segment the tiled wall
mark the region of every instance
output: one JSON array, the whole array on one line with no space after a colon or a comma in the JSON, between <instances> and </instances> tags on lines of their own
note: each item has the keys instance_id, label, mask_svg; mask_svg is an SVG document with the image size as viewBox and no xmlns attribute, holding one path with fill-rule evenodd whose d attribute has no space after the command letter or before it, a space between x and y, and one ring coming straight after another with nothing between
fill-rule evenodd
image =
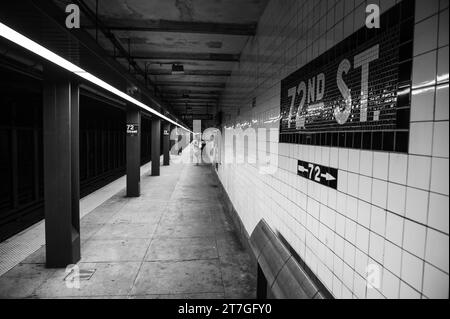
<instances>
[{"instance_id":1,"label":"tiled wall","mask_svg":"<svg viewBox=\"0 0 450 319\"><path fill-rule=\"evenodd\" d=\"M412 81L415 89L412 94L409 153L400 153L278 143L278 135L268 143L273 153L278 148L278 169L275 174L259 174L258 164L219 164L219 175L248 232L252 232L259 219L263 218L284 237L321 281L336 298L449 298L449 175L448 28L449 0L417 0L415 15L414 57ZM278 117L280 113L280 81L288 75L330 48L364 25L366 4L378 3L382 12L397 4L395 0L378 1L344 0L271 0L260 20L256 37L250 39L227 84L226 92L221 99L227 126L251 122L253 127L279 127ZM338 190L329 188L297 175L297 160L303 160L339 169ZM381 270L379 288L368 288L366 284L366 267L369 263L378 265ZM252 99L256 97L256 106L252 107Z\"/></svg>"}]
</instances>

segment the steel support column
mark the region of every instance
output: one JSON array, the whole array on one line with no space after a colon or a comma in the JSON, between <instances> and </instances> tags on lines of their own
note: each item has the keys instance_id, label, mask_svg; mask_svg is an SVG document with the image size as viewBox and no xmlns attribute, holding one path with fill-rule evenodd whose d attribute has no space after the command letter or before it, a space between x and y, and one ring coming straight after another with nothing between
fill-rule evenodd
<instances>
[{"instance_id":1,"label":"steel support column","mask_svg":"<svg viewBox=\"0 0 450 319\"><path fill-rule=\"evenodd\" d=\"M160 174L160 142L161 136L160 138L161 130L161 122L160 118L153 117L152 119L151 128L152 137L151 152L151 168L152 166L151 175L154 176L159 176Z\"/></svg>"},{"instance_id":2,"label":"steel support column","mask_svg":"<svg viewBox=\"0 0 450 319\"><path fill-rule=\"evenodd\" d=\"M169 154L170 148L170 123L166 122L164 122L163 127L163 165L166 166L170 165L170 152Z\"/></svg>"},{"instance_id":3,"label":"steel support column","mask_svg":"<svg viewBox=\"0 0 450 319\"><path fill-rule=\"evenodd\" d=\"M129 106L127 109L127 126L126 147L126 151L127 195L129 197L140 197L140 149L141 145L140 141L141 133L141 116L140 111L136 108Z\"/></svg>"},{"instance_id":4,"label":"steel support column","mask_svg":"<svg viewBox=\"0 0 450 319\"><path fill-rule=\"evenodd\" d=\"M79 86L72 81L70 75L52 65L46 65L44 72L43 114L44 158L44 181L45 215L46 265L50 268L61 268L80 261L79 210Z\"/></svg>"}]
</instances>

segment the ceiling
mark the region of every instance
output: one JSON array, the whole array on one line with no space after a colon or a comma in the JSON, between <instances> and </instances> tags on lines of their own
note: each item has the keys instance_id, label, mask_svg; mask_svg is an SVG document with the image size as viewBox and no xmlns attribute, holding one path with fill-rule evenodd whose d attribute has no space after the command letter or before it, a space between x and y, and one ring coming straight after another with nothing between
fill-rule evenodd
<instances>
[{"instance_id":1,"label":"ceiling","mask_svg":"<svg viewBox=\"0 0 450 319\"><path fill-rule=\"evenodd\" d=\"M218 100L235 63L239 61L240 55L249 37L255 34L257 22L267 3L267 0L80 0L71 2L79 4L82 11L81 27L89 32L107 52L132 72L140 80L144 82L172 107L177 115L190 114L204 115L216 113ZM172 69L173 64L183 65L184 74L173 74ZM56 0L61 5L65 2Z\"/></svg>"}]
</instances>

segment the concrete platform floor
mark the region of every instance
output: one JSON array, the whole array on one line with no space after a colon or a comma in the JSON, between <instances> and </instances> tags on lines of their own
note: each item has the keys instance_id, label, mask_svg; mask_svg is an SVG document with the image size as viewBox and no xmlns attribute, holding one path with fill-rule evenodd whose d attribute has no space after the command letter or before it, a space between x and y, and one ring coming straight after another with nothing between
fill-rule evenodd
<instances>
[{"instance_id":1,"label":"concrete platform floor","mask_svg":"<svg viewBox=\"0 0 450 319\"><path fill-rule=\"evenodd\" d=\"M0 277L0 298L254 298L256 294L256 269L247 252L240 244L231 220L226 214L220 201L219 189L210 165L200 166L189 164L173 164L169 167L161 167L161 177L147 176L141 180L141 196L137 198L126 198L124 189L81 219L81 261L77 264L80 272L80 288L70 287L69 273L64 269L45 269L45 245L15 267Z\"/></svg>"}]
</instances>

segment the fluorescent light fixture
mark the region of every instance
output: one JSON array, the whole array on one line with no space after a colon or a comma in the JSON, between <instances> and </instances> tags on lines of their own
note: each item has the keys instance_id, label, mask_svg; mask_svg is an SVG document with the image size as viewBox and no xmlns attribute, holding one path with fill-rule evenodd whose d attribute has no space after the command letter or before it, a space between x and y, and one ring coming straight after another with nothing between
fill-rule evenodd
<instances>
[{"instance_id":1,"label":"fluorescent light fixture","mask_svg":"<svg viewBox=\"0 0 450 319\"><path fill-rule=\"evenodd\" d=\"M0 22L0 36L5 38L51 62L80 77L136 105L145 110L181 128L190 132L190 130L169 118L152 108L137 100L100 79L67 60L42 46Z\"/></svg>"}]
</instances>

